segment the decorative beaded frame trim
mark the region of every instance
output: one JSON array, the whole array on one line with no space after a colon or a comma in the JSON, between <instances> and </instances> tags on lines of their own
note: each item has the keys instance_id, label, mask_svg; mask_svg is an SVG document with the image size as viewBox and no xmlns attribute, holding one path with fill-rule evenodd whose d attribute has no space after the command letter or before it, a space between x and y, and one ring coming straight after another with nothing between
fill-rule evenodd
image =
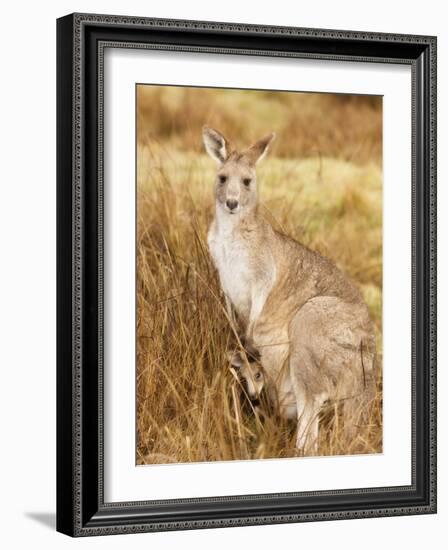
<instances>
[{"instance_id":1,"label":"decorative beaded frame trim","mask_svg":"<svg viewBox=\"0 0 448 550\"><path fill-rule=\"evenodd\" d=\"M74 536L86 536L146 532L150 531L194 529L348 519L430 513L436 511L436 242L436 38L423 36L284 27L193 21L87 14L74 14L73 101L73 142L74 146L73 181L73 312L73 418L72 433L74 448L73 492L75 496L74 511ZM83 200L81 183L82 153L81 146L82 140L82 36L83 26L90 23L113 24L122 26L169 29L246 32L275 36L288 35L298 37L307 37L422 44L430 45L430 177L430 248L429 252L430 272L430 362L429 367L430 465L429 505L425 506L399 507L348 511L271 515L262 515L254 517L163 522L105 527L87 527L82 525L81 496L82 463L81 456L82 406L81 394L82 304L81 291L83 222L81 205ZM103 325L103 142L103 82L104 78L103 61L105 47L164 50L228 54L325 59L361 62L412 64L412 104L413 124L412 147L412 252L413 256L412 273L413 290L412 303L412 330L415 334L415 190L416 184L415 161L416 140L415 125L415 89L416 81L415 62L405 59L281 52L221 48L110 42L100 42L98 56L99 75L98 98L98 177L99 207L98 211L99 263L98 275L99 309L99 389L100 397L98 411L101 437L103 426L103 381L102 377ZM377 491L410 491L415 489L415 422L413 421L412 434L412 486L313 492L305 494L324 495L366 493ZM259 499L267 495L241 495L229 497L171 500L169 503L214 502L244 499ZM131 505L140 506L164 501L101 503L101 510ZM413 420L415 413L415 344L413 338L412 361L412 402ZM103 447L101 438L99 445L100 457L99 474L101 499L103 502ZM282 493L269 495L273 497L286 496ZM306 493L286 493L299 496Z\"/></svg>"}]
</instances>

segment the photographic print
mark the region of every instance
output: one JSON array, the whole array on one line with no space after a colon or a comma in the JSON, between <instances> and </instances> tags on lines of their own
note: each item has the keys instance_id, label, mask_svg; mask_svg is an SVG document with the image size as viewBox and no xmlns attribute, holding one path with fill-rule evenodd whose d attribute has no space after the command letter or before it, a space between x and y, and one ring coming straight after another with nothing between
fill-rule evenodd
<instances>
[{"instance_id":1,"label":"photographic print","mask_svg":"<svg viewBox=\"0 0 448 550\"><path fill-rule=\"evenodd\" d=\"M136 460L137 465L382 453L382 100L381 96L165 86L138 83L136 87L137 239L137 320L136 355L137 437Z\"/></svg>"},{"instance_id":2,"label":"photographic print","mask_svg":"<svg viewBox=\"0 0 448 550\"><path fill-rule=\"evenodd\" d=\"M71 13L57 22L57 252L58 261L57 384L57 530L70 537L436 513L436 37L197 21Z\"/></svg>"}]
</instances>

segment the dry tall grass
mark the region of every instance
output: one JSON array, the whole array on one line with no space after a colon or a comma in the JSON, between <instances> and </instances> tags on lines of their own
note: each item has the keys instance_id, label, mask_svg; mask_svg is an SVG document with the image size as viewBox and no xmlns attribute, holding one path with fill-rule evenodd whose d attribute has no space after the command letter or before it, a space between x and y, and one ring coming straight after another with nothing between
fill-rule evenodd
<instances>
[{"instance_id":1,"label":"dry tall grass","mask_svg":"<svg viewBox=\"0 0 448 550\"><path fill-rule=\"evenodd\" d=\"M261 419L255 414L240 385L227 366L226 351L235 347L235 340L226 318L218 280L207 251L206 234L214 209L212 190L214 163L202 153L201 130L203 124L215 125L244 144L272 129L278 133L278 142L271 155L260 165L258 178L264 213L275 226L331 258L358 283L369 306L377 331L377 350L381 364L382 247L381 104L378 99L312 94L296 94L168 88L141 86L138 91L138 129L137 356L137 464L205 461L295 456L294 439L295 423L281 420L273 414ZM327 455L381 452L382 443L382 392L380 375L374 402L355 439L348 440L341 429L338 414L327 414L320 435L320 454Z\"/></svg>"}]
</instances>

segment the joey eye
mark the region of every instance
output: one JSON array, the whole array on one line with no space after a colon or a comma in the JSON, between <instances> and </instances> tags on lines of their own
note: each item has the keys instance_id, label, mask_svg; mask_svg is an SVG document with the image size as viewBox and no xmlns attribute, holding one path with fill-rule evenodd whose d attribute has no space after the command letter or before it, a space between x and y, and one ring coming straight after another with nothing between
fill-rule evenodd
<instances>
[{"instance_id":1,"label":"joey eye","mask_svg":"<svg viewBox=\"0 0 448 550\"><path fill-rule=\"evenodd\" d=\"M222 174L221 173L218 177L218 180L220 184L224 184L227 180L227 176Z\"/></svg>"},{"instance_id":2,"label":"joey eye","mask_svg":"<svg viewBox=\"0 0 448 550\"><path fill-rule=\"evenodd\" d=\"M262 373L260 372L256 372L254 376L254 379L258 381L259 380L262 378Z\"/></svg>"},{"instance_id":3,"label":"joey eye","mask_svg":"<svg viewBox=\"0 0 448 550\"><path fill-rule=\"evenodd\" d=\"M243 180L243 184L247 187L249 187L249 186L251 182L251 178L244 178Z\"/></svg>"}]
</instances>

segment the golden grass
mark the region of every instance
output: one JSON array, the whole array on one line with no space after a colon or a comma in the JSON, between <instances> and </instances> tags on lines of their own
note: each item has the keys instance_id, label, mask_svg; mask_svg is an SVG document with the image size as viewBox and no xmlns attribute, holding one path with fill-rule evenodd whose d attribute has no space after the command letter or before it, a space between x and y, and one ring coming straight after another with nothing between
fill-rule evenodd
<instances>
[{"instance_id":1,"label":"golden grass","mask_svg":"<svg viewBox=\"0 0 448 550\"><path fill-rule=\"evenodd\" d=\"M276 94L249 92L249 99L244 99L244 92L184 89L178 96L172 87L166 97L161 88L145 88L165 107L158 113L148 93L139 94L139 141L137 158L138 186L137 297L137 464L225 460L295 456L295 424L270 415L262 419L255 415L240 385L228 367L226 351L235 347L235 338L228 324L218 281L207 250L206 235L214 210L212 187L214 163L200 151L200 127L212 117L202 118L206 103L220 105L213 118L217 127L230 130L244 142L250 131L235 133L243 112L264 108L265 102L283 107L298 98L277 99ZM382 252L382 180L379 156L374 152L378 147L378 136L370 136L370 155L367 161L367 149L358 148L357 162L350 161L342 149L337 155L321 145L320 154L293 156L283 144L281 107L277 112L278 126L271 112L272 126L278 133L278 148L260 166L258 175L263 211L272 223L300 241L330 257L358 283L369 306L376 328L379 359L381 364ZM382 392L380 376L368 418L363 418L357 437L349 440L342 430L337 414L328 415L320 431L319 454L330 455L380 452L382 447ZM365 109L378 110L378 106L354 99L343 100L362 117ZM169 118L161 120L168 111L184 115L179 127L173 129ZM306 108L311 110L312 96L323 99L325 105L338 102L333 97L307 93ZM322 136L332 134L321 122ZM260 127L256 131L261 135L272 128ZM315 112L321 103L315 98Z\"/></svg>"},{"instance_id":2,"label":"golden grass","mask_svg":"<svg viewBox=\"0 0 448 550\"><path fill-rule=\"evenodd\" d=\"M298 158L319 156L336 158L360 164L373 161L381 164L382 148L382 102L380 96L359 96L347 95L240 90L198 89L189 87L165 87L144 85L137 88L138 140L142 143L168 143L178 150L202 153L201 128L205 124L218 128L228 137L237 141L235 145L245 145L274 130L281 138L274 142L272 153L282 158Z\"/></svg>"}]
</instances>

